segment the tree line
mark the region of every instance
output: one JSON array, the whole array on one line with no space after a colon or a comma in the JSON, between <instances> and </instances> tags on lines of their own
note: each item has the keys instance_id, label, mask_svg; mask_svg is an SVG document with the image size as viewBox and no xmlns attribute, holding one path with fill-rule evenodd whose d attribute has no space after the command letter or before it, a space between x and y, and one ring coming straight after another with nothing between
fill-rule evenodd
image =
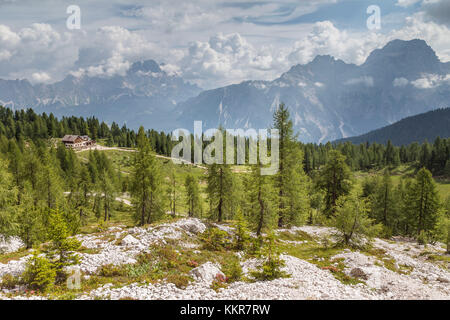
<instances>
[{"instance_id":1,"label":"tree line","mask_svg":"<svg viewBox=\"0 0 450 320\"><path fill-rule=\"evenodd\" d=\"M132 148L136 147L137 142L136 134L134 130L128 128L124 124L121 128L115 121L110 125L93 117L86 118L80 117L62 117L60 121L52 114L48 115L44 113L41 115L37 114L31 109L14 111L9 108L0 106L0 137L3 139L14 139L20 144L30 140L37 145L46 144L50 138L62 138L65 134L80 135L86 135L95 140L104 139L106 145ZM159 154L169 156L172 148L172 142L168 134L151 129L146 132L148 136L152 149Z\"/></svg>"},{"instance_id":2,"label":"tree line","mask_svg":"<svg viewBox=\"0 0 450 320\"><path fill-rule=\"evenodd\" d=\"M45 230L52 212L60 211L70 233L74 234L93 217L100 221L109 221L118 209L117 197L129 192L131 199L130 215L139 226L162 219L169 213L177 215L182 200L188 216L207 218L220 222L242 216L258 236L274 228L308 224L332 225L338 228L345 244L355 244L365 235L403 235L416 237L420 242L437 241L449 241L450 199L440 199L428 165L433 166L448 149L448 139L439 139L433 146L424 144L418 150L413 144L402 149L393 146L344 144L306 145L299 143L287 108L282 103L274 114L273 127L280 131L279 170L275 175L260 175L263 164L249 165L244 173L235 173L232 166L225 164L208 165L204 178L190 173L183 180L175 174L172 166L168 171L156 157L151 132L141 127L134 136L136 151L132 155L131 174L127 175L114 168L112 161L105 152L89 151L87 161L82 161L74 151L40 137L27 136L27 123L28 111L14 113L1 108L1 123L13 121L0 135L0 235L18 235L28 247L47 240ZM359 184L354 174L362 155L378 160L385 169L383 177L368 177ZM401 159L404 155L418 167L415 176L403 178L395 185L389 171L397 156ZM48 121L61 125L66 118L60 121L43 116L35 116L49 129ZM203 190L200 182L206 183Z\"/></svg>"}]
</instances>

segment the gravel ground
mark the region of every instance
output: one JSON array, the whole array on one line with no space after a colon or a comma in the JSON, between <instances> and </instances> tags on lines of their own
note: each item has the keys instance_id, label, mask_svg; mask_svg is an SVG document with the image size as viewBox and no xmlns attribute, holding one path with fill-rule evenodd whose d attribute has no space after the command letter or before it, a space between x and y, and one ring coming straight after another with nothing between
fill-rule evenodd
<instances>
[{"instance_id":1,"label":"gravel ground","mask_svg":"<svg viewBox=\"0 0 450 320\"><path fill-rule=\"evenodd\" d=\"M24 245L24 244L19 238L15 237L11 237L6 240L0 234L0 254L5 254L17 251L25 246Z\"/></svg>"},{"instance_id":2,"label":"gravel ground","mask_svg":"<svg viewBox=\"0 0 450 320\"><path fill-rule=\"evenodd\" d=\"M179 289L173 284L162 281L156 284L136 283L118 288L108 284L79 296L78 299L116 299L127 298L156 300L161 299L312 299L439 299L450 300L450 271L427 260L420 254L426 251L442 254L443 250L440 246L430 246L426 248L406 239L397 239L390 241L374 239L374 247L385 250L384 257L393 261L397 267L405 267L409 271L404 274L387 269L380 258L357 251L346 250L332 258L343 260L346 266L345 271L348 275L358 271L364 282L356 285L345 285L335 278L329 270L323 270L307 261L286 255L281 255L286 264L283 269L291 277L261 282L236 282L216 291L210 288L214 274L220 273L219 266L211 263L200 266L198 272L192 271L195 280L184 289ZM135 262L136 255L147 250L151 244L164 243L170 239L177 240L186 248L194 248L195 244L189 241L206 230L206 226L200 220L188 218L179 220L170 224L163 224L147 228L136 228L113 227L102 233L76 236L85 248L91 249L91 253L80 253L81 259L80 269L86 274L94 274L102 265L109 264L121 265ZM11 261L6 264L0 264L0 276L8 273L18 275L22 272L28 255L18 260ZM305 226L287 230L291 232L301 230L318 239L334 232L331 228ZM261 262L256 259L242 260L242 253L236 253L240 258L244 274L255 268ZM9 252L18 250L17 241L3 247ZM0 295L0 299L7 299L4 295L9 291L4 290ZM296 245L304 242L284 241ZM13 297L19 299L29 299L29 297Z\"/></svg>"}]
</instances>

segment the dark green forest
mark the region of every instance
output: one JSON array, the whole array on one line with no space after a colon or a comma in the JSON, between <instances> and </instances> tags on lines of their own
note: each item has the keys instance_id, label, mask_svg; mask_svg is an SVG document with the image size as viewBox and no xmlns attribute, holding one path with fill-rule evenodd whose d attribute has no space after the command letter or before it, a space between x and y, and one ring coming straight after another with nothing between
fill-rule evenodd
<instances>
[{"instance_id":1,"label":"dark green forest","mask_svg":"<svg viewBox=\"0 0 450 320\"><path fill-rule=\"evenodd\" d=\"M393 144L398 146L410 144L414 142L422 143L426 141L434 141L438 137L450 137L450 108L446 108L444 109L439 109L420 114L405 118L393 124L356 137L352 137L338 140L337 143L349 141L356 144L368 142L371 143L376 142L386 144L390 139Z\"/></svg>"}]
</instances>

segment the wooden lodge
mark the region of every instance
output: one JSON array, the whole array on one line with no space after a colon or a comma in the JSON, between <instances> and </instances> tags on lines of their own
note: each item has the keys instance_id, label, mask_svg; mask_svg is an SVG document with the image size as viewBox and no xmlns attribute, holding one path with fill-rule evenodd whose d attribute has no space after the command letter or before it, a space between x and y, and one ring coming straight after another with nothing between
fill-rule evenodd
<instances>
[{"instance_id":1,"label":"wooden lodge","mask_svg":"<svg viewBox=\"0 0 450 320\"><path fill-rule=\"evenodd\" d=\"M62 139L63 144L68 148L77 149L82 149L91 147L95 145L96 144L95 140L91 140L88 136L70 135L65 135Z\"/></svg>"}]
</instances>

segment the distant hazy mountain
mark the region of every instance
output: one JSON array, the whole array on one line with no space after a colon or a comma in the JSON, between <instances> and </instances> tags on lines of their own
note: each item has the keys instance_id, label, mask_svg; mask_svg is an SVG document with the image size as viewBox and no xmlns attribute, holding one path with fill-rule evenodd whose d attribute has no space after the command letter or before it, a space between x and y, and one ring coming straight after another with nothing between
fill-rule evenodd
<instances>
[{"instance_id":1,"label":"distant hazy mountain","mask_svg":"<svg viewBox=\"0 0 450 320\"><path fill-rule=\"evenodd\" d=\"M337 140L336 143L349 141L353 143L358 144L367 142L371 143L375 142L385 144L389 140L396 145L405 145L414 142L418 142L420 143L426 141L433 142L437 137L446 138L450 138L450 108L440 109L417 115L406 118L388 126L370 132L360 136Z\"/></svg>"},{"instance_id":2,"label":"distant hazy mountain","mask_svg":"<svg viewBox=\"0 0 450 320\"><path fill-rule=\"evenodd\" d=\"M294 66L275 81L248 81L238 84L203 92L198 96L180 104L178 120L184 126L191 128L193 120L203 120L207 127L213 127L221 124L227 128L251 127L256 128L264 128L272 125L272 113L280 102L284 102L290 109L299 136L302 141L323 142L360 134L388 125L405 117L433 109L450 106L450 63L441 63L432 49L423 40L402 41L396 40L389 43L382 49L373 51L363 65L359 66L344 63L329 56L317 56L310 64Z\"/></svg>"},{"instance_id":3,"label":"distant hazy mountain","mask_svg":"<svg viewBox=\"0 0 450 320\"><path fill-rule=\"evenodd\" d=\"M193 120L202 120L205 127L216 127L220 124L227 128L266 128L272 125L272 114L281 101L289 107L300 140L308 142L324 142L357 135L391 124L403 118L431 110L450 106L450 63L441 63L433 50L423 40L402 41L396 40L387 44L384 48L373 51L363 65L348 64L329 56L318 56L311 62L305 65L296 65L273 81L250 81L202 92L199 88L184 81L181 77L170 75L163 71L157 63L151 60L135 63L125 76L117 76L110 78L69 76L61 82L49 85L31 85L27 80L13 81L0 80L0 104L17 108L31 107L38 111L53 112L57 115L94 115L109 122L127 123L129 127L143 126L167 131L180 127L192 130Z\"/></svg>"},{"instance_id":4,"label":"distant hazy mountain","mask_svg":"<svg viewBox=\"0 0 450 320\"><path fill-rule=\"evenodd\" d=\"M67 115L90 116L94 115L109 122L115 121L121 124L125 123L130 127L136 127L142 124L153 128L162 130L173 125L173 111L177 103L200 93L200 88L185 82L181 77L167 74L153 59L141 62L137 62L132 65L125 76L115 76L111 78L93 77L84 76L79 78L70 75L60 82L48 85L32 85L26 80L0 80L0 104L17 109L31 107L40 112L52 112L58 116Z\"/></svg>"}]
</instances>

